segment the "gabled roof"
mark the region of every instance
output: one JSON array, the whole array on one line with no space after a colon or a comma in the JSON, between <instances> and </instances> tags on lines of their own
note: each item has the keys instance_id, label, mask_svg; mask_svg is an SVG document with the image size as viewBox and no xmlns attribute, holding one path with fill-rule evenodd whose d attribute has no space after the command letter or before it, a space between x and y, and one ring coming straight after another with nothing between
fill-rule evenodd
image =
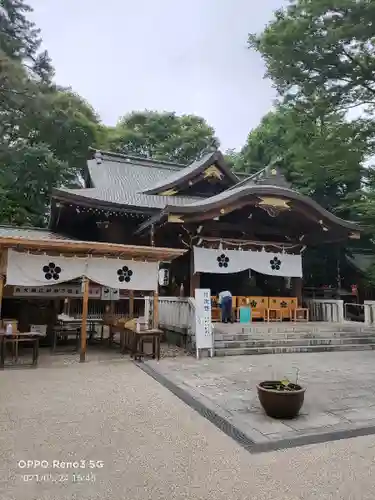
<instances>
[{"instance_id":1,"label":"gabled roof","mask_svg":"<svg viewBox=\"0 0 375 500\"><path fill-rule=\"evenodd\" d=\"M53 197L60 200L68 200L73 202L106 207L112 206L122 209L126 207L156 210L164 208L170 199L166 196L143 195L142 190L151 187L183 169L183 165L126 156L119 154L104 152L98 152L95 158L87 161L87 170L88 184L93 187L77 189L62 188L53 190ZM177 204L186 204L196 200L196 197L177 197L173 200Z\"/></svg>"},{"instance_id":2,"label":"gabled roof","mask_svg":"<svg viewBox=\"0 0 375 500\"><path fill-rule=\"evenodd\" d=\"M165 162L113 153L97 151L92 159L87 161L87 183L90 187L75 189L62 188L53 190L53 198L74 203L123 210L127 208L132 209L159 210L164 208L171 200L170 196L153 194L176 184L176 178L180 182L189 179L205 169L215 162L234 185L239 182L239 178L230 169L227 165L222 154L218 151L207 154L201 159L188 166L174 163ZM184 206L201 198L191 196L181 196L175 195L172 202L177 206Z\"/></svg>"},{"instance_id":3,"label":"gabled roof","mask_svg":"<svg viewBox=\"0 0 375 500\"><path fill-rule=\"evenodd\" d=\"M55 189L53 195L54 199L105 209L139 211L150 214L149 223L156 218L160 220L167 214L192 214L214 210L246 197L269 196L280 196L305 205L332 223L352 231L360 231L358 224L340 219L327 211L311 199L291 189L275 162L260 171L241 180L228 166L220 152L216 150L188 166L105 152L95 152L95 158L88 161L87 167L88 187L81 189ZM233 185L221 193L207 198L187 196L171 196L154 194L166 191L180 183L188 181L204 171L213 164L218 167Z\"/></svg>"},{"instance_id":4,"label":"gabled roof","mask_svg":"<svg viewBox=\"0 0 375 500\"><path fill-rule=\"evenodd\" d=\"M120 184L125 187L127 191L134 192L139 192L165 180L176 172L178 172L186 166L141 158L106 152L97 152L94 158L88 160L87 165L88 174L90 179L90 187L103 188L112 188Z\"/></svg>"},{"instance_id":5,"label":"gabled roof","mask_svg":"<svg viewBox=\"0 0 375 500\"><path fill-rule=\"evenodd\" d=\"M210 166L216 164L233 185L237 184L239 180L235 173L233 173L227 164L221 152L219 151L215 151L207 154L187 167L179 170L154 186L143 191L146 194L157 194L168 190L172 188L175 188L183 183L187 182L203 172Z\"/></svg>"}]
</instances>

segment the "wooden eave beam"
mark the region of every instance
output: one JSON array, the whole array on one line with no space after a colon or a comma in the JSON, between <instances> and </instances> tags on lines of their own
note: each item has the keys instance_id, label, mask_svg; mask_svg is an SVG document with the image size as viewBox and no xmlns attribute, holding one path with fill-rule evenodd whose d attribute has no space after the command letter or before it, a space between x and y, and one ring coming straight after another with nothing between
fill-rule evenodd
<instances>
[{"instance_id":1,"label":"wooden eave beam","mask_svg":"<svg viewBox=\"0 0 375 500\"><path fill-rule=\"evenodd\" d=\"M63 252L77 253L79 252L91 254L115 256L124 255L132 257L149 258L149 259L158 260L170 261L184 254L186 250L180 249L174 249L162 247L155 247L115 244L99 242L93 242L54 240L31 240L19 238L0 238L0 247L7 248L15 248L35 250L53 250Z\"/></svg>"}]
</instances>

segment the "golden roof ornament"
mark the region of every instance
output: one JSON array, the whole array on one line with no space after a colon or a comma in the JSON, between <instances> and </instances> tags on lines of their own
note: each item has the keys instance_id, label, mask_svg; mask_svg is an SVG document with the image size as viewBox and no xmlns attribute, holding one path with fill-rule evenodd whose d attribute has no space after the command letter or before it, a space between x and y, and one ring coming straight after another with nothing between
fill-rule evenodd
<instances>
[{"instance_id":1,"label":"golden roof ornament","mask_svg":"<svg viewBox=\"0 0 375 500\"><path fill-rule=\"evenodd\" d=\"M223 176L223 173L214 165L209 166L204 172L204 178L215 178L219 180L222 180Z\"/></svg>"}]
</instances>

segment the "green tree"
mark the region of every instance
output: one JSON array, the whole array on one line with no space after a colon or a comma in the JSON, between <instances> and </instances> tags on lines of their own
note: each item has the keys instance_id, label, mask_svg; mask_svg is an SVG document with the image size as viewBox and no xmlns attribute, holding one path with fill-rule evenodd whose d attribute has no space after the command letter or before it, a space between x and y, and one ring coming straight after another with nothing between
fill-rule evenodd
<instances>
[{"instance_id":1,"label":"green tree","mask_svg":"<svg viewBox=\"0 0 375 500\"><path fill-rule=\"evenodd\" d=\"M70 90L58 88L49 81L53 73L45 53L40 56L37 51L40 44L39 32L25 16L30 9L20 0L8 0L1 3L0 22L2 29L0 33L0 174L0 223L10 223L40 225L46 223L51 191L53 187L76 185L86 160L88 147L96 144L100 137L101 127L99 120L91 106Z\"/></svg>"},{"instance_id":2,"label":"green tree","mask_svg":"<svg viewBox=\"0 0 375 500\"><path fill-rule=\"evenodd\" d=\"M326 105L336 110L359 106L363 106L369 110L373 109L375 101L375 2L371 0L292 0L288 7L276 11L275 17L260 35L250 35L249 40L250 45L261 53L266 63L268 76L272 79L281 95L299 99L304 101L322 99Z\"/></svg>"},{"instance_id":3,"label":"green tree","mask_svg":"<svg viewBox=\"0 0 375 500\"><path fill-rule=\"evenodd\" d=\"M295 185L314 197L319 203L341 216L357 220L366 230L360 244L365 248L369 242L375 242L375 177L370 165L375 143L375 121L373 117L375 106L375 2L371 0L291 0L288 6L275 12L274 18L260 34L250 34L249 46L259 51L266 64L267 76L271 78L280 95L282 102L294 104L296 110L302 110L302 122L297 121L299 130L289 124L288 136L294 135L295 142L287 140L292 149L283 151L284 168ZM254 133L248 144L248 158L255 161L263 155L269 157L273 147L278 150L285 134L284 129L264 134L264 126L257 137ZM361 113L361 118L348 123L348 111L356 107ZM265 137L269 139L265 149ZM323 124L322 133L318 132ZM350 251L349 245L345 251Z\"/></svg>"},{"instance_id":4,"label":"green tree","mask_svg":"<svg viewBox=\"0 0 375 500\"><path fill-rule=\"evenodd\" d=\"M296 189L314 199L325 208L343 217L356 216L349 213L353 200L359 198L362 178L364 173L362 165L368 151L367 136L366 129L361 121L347 122L342 114L317 115L300 111L295 106L283 105L274 111L266 115L259 126L250 132L246 144L242 150L240 164L241 170L251 173L257 172L272 162L276 161L286 177Z\"/></svg>"},{"instance_id":5,"label":"green tree","mask_svg":"<svg viewBox=\"0 0 375 500\"><path fill-rule=\"evenodd\" d=\"M229 149L224 152L224 157L227 163L231 168L233 171L237 171L243 169L243 164L244 164L241 152L234 149Z\"/></svg>"},{"instance_id":6,"label":"green tree","mask_svg":"<svg viewBox=\"0 0 375 500\"><path fill-rule=\"evenodd\" d=\"M33 9L22 0L0 0L0 51L4 56L17 61L25 65L30 72L44 82L50 83L53 75L53 70L50 59L46 51L40 51L41 42L40 31L27 16Z\"/></svg>"},{"instance_id":7,"label":"green tree","mask_svg":"<svg viewBox=\"0 0 375 500\"><path fill-rule=\"evenodd\" d=\"M108 147L112 150L126 154L179 163L189 163L197 159L209 151L219 146L219 140L215 137L213 128L208 125L203 118L192 115L186 115L178 116L174 113L149 111L131 113L123 117L117 126L109 132Z\"/></svg>"},{"instance_id":8,"label":"green tree","mask_svg":"<svg viewBox=\"0 0 375 500\"><path fill-rule=\"evenodd\" d=\"M43 228L47 223L50 198L52 188L67 182L69 178L69 170L68 165L58 159L51 151L48 145L41 143L32 145L20 139L11 145L8 144L6 149L0 149L0 222L9 224L22 225L31 225ZM72 172L71 177L75 178Z\"/></svg>"},{"instance_id":9,"label":"green tree","mask_svg":"<svg viewBox=\"0 0 375 500\"><path fill-rule=\"evenodd\" d=\"M73 170L79 178L82 173L86 163L89 148L97 146L101 140L101 127L99 119L93 108L83 98L69 90L61 89L57 91L44 93L44 109L43 118L38 123L34 123L36 138L48 145L51 151L59 160L69 165L68 176Z\"/></svg>"}]
</instances>

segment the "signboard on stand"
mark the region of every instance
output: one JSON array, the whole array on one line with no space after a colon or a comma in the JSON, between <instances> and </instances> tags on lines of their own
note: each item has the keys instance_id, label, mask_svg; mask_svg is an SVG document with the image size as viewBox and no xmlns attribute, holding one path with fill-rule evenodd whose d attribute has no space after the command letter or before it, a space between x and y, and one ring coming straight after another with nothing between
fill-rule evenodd
<instances>
[{"instance_id":1,"label":"signboard on stand","mask_svg":"<svg viewBox=\"0 0 375 500\"><path fill-rule=\"evenodd\" d=\"M195 294L196 312L195 316L196 320L195 330L196 342L196 354L198 360L201 349L209 349L211 358L213 355L214 347L212 322L211 313L211 289L195 289Z\"/></svg>"}]
</instances>

